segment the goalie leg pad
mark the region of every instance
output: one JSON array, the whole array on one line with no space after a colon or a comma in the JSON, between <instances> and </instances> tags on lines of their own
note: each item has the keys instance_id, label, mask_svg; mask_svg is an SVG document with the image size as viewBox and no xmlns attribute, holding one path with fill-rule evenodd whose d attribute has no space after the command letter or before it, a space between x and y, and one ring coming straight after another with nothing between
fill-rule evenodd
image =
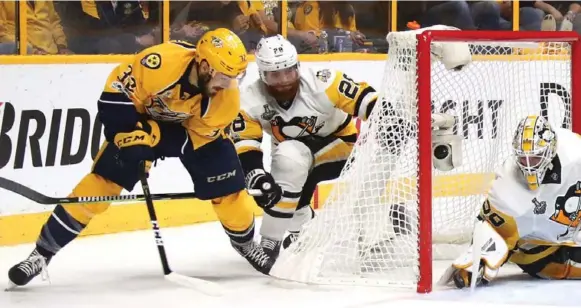
<instances>
[{"instance_id":1,"label":"goalie leg pad","mask_svg":"<svg viewBox=\"0 0 581 308\"><path fill-rule=\"evenodd\" d=\"M294 140L288 140L280 143L274 150L272 156L271 173L275 181L283 190L283 195L281 201L271 208L265 211L260 233L261 235L270 239L281 240L296 209L301 196L301 192L313 165L314 161L313 155L310 149L304 143Z\"/></svg>"},{"instance_id":2,"label":"goalie leg pad","mask_svg":"<svg viewBox=\"0 0 581 308\"><path fill-rule=\"evenodd\" d=\"M526 250L521 248L518 252L513 255L510 260L515 263L526 273L535 278L548 279L581 279L581 247L553 246L537 246Z\"/></svg>"},{"instance_id":3,"label":"goalie leg pad","mask_svg":"<svg viewBox=\"0 0 581 308\"><path fill-rule=\"evenodd\" d=\"M478 221L474 228L480 228L480 235L483 239L473 240L484 244L482 247L475 247L471 245L466 252L459 256L445 272L438 283L444 285L454 280L458 288L461 287L458 283L465 282L464 278L471 273L474 256L473 249L480 249L480 265L479 270L481 271L479 279L482 278L488 283L497 276L499 269L507 260L509 252L508 247L505 241L494 229L488 222L482 221Z\"/></svg>"}]
</instances>

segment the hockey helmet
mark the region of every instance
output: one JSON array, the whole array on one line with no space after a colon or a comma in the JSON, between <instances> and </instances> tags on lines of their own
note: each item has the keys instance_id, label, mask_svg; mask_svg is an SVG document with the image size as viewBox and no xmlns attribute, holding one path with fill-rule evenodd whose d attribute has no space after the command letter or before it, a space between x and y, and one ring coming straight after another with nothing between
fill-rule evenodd
<instances>
[{"instance_id":1,"label":"hockey helmet","mask_svg":"<svg viewBox=\"0 0 581 308\"><path fill-rule=\"evenodd\" d=\"M230 30L223 28L219 28L208 32L201 37L196 46L196 54L195 59L198 64L205 60L208 63L212 71L212 76L215 73L220 73L233 78L237 77L245 72L248 64L246 48L238 36Z\"/></svg>"},{"instance_id":2,"label":"hockey helmet","mask_svg":"<svg viewBox=\"0 0 581 308\"><path fill-rule=\"evenodd\" d=\"M262 81L269 85L275 85L291 81L296 81L298 78L298 73L297 69L299 65L298 54L295 46L281 35L274 36L263 38L259 41L255 55L260 77ZM269 74L268 72L275 72Z\"/></svg>"},{"instance_id":3,"label":"hockey helmet","mask_svg":"<svg viewBox=\"0 0 581 308\"><path fill-rule=\"evenodd\" d=\"M544 177L546 172L555 156L557 151L557 137L554 130L551 127L546 119L541 116L535 115L530 115L520 121L514 136L512 145L514 157L518 166L522 172L528 185L529 189L534 190L538 188Z\"/></svg>"}]
</instances>

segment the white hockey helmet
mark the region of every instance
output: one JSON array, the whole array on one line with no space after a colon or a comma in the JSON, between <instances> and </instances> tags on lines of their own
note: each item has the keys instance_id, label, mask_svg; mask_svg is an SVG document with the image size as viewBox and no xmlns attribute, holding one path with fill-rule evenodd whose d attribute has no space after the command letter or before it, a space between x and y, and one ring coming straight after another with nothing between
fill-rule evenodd
<instances>
[{"instance_id":1,"label":"white hockey helmet","mask_svg":"<svg viewBox=\"0 0 581 308\"><path fill-rule=\"evenodd\" d=\"M557 153L557 136L546 119L541 116L535 115L530 115L520 121L513 139L513 151L516 162L523 174L530 190L536 190L541 183L549 166Z\"/></svg>"},{"instance_id":2,"label":"white hockey helmet","mask_svg":"<svg viewBox=\"0 0 581 308\"><path fill-rule=\"evenodd\" d=\"M267 72L274 72L289 69L297 69L299 65L298 54L295 46L281 35L274 36L263 38L259 41L255 54L256 62L258 67L261 80L267 84L272 85L274 81L267 78Z\"/></svg>"}]
</instances>

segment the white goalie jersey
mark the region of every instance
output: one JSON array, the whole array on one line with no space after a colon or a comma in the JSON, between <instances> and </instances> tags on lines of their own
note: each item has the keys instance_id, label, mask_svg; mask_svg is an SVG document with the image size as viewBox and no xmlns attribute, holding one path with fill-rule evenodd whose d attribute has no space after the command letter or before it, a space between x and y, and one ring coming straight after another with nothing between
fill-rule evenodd
<instances>
[{"instance_id":1,"label":"white goalie jersey","mask_svg":"<svg viewBox=\"0 0 581 308\"><path fill-rule=\"evenodd\" d=\"M332 135L355 141L357 130L352 120L353 116L366 120L377 99L377 92L365 82L356 82L340 71L322 68L311 68L299 67L300 84L297 95L294 100L286 105L280 104L266 92L265 86L261 80L256 81L241 91L241 111L239 116L233 124L231 131L238 153L242 153L252 150L259 150L263 132L270 135L275 146L281 142L287 140L297 139L308 136L328 137Z\"/></svg>"},{"instance_id":2,"label":"white goalie jersey","mask_svg":"<svg viewBox=\"0 0 581 308\"><path fill-rule=\"evenodd\" d=\"M562 129L554 129L558 139L557 154L543 179L542 185L535 191L529 190L523 180L523 176L516 163L513 159L508 159L496 176L480 214L484 218L490 223L506 242L509 250L513 250L516 246L526 251L539 245L544 246L566 245L571 246L581 246L581 237L577 236L577 230L581 217L581 142L580 136L568 130Z\"/></svg>"}]
</instances>

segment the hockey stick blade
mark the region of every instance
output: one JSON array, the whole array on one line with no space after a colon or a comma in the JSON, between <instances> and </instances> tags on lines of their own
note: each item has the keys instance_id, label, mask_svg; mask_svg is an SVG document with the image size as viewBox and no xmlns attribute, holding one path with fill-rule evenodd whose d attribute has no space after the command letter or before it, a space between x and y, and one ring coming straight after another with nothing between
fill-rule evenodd
<instances>
[{"instance_id":1,"label":"hockey stick blade","mask_svg":"<svg viewBox=\"0 0 581 308\"><path fill-rule=\"evenodd\" d=\"M50 197L42 194L21 184L5 178L0 177L0 188L13 192L37 203L45 205L65 204L84 203L109 202L128 201L145 201L145 196L141 194L124 195L114 196L98 196L76 197ZM152 194L151 196L153 200L168 200L189 199L196 198L195 193L189 192L187 193L178 193ZM262 194L260 190L250 189L249 194L253 196L259 196Z\"/></svg>"},{"instance_id":2,"label":"hockey stick blade","mask_svg":"<svg viewBox=\"0 0 581 308\"><path fill-rule=\"evenodd\" d=\"M172 272L164 276L165 279L171 282L188 288L193 289L201 293L211 296L223 296L223 288L217 284L209 281L197 278L186 276Z\"/></svg>"}]
</instances>

